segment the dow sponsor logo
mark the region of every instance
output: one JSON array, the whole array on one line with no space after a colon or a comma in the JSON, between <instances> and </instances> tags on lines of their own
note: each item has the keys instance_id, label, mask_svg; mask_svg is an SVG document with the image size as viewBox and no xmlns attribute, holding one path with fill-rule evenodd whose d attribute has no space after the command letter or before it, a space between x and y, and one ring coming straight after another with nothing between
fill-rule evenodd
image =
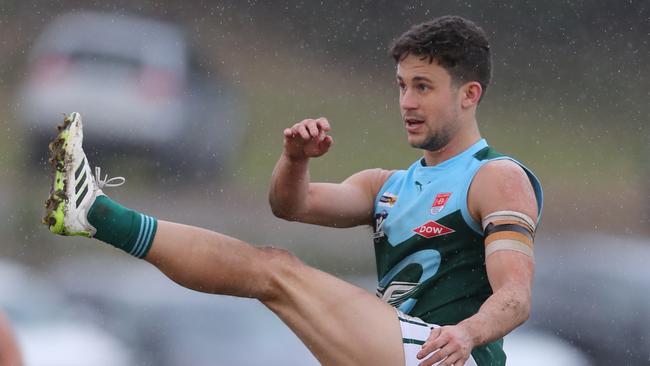
<instances>
[{"instance_id":1,"label":"dow sponsor logo","mask_svg":"<svg viewBox=\"0 0 650 366\"><path fill-rule=\"evenodd\" d=\"M454 230L449 228L434 221L430 221L417 228L413 229L414 232L423 237L428 238L445 235L455 232Z\"/></svg>"}]
</instances>

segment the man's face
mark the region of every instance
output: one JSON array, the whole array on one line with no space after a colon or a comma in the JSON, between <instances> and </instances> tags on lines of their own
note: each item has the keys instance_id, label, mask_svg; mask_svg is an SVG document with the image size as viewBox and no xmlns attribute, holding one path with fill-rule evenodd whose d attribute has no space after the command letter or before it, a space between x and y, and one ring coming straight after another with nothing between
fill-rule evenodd
<instances>
[{"instance_id":1,"label":"man's face","mask_svg":"<svg viewBox=\"0 0 650 366\"><path fill-rule=\"evenodd\" d=\"M458 88L453 85L451 77L448 72L435 61L429 63L428 57L422 60L420 56L410 55L397 64L397 80L400 91L400 110L408 136L408 142L413 147L433 151L437 151L445 147L460 127L460 104Z\"/></svg>"}]
</instances>

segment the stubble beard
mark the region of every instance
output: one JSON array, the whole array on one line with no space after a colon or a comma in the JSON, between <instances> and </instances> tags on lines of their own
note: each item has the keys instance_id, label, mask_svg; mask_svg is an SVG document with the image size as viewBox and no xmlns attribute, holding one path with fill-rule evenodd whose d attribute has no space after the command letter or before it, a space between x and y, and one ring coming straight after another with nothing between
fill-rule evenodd
<instances>
[{"instance_id":1,"label":"stubble beard","mask_svg":"<svg viewBox=\"0 0 650 366\"><path fill-rule=\"evenodd\" d=\"M428 137L422 142L416 142L411 144L412 147L422 149L429 151L438 151L442 149L449 144L452 136L452 129L448 126L446 126L437 131L432 135Z\"/></svg>"},{"instance_id":2,"label":"stubble beard","mask_svg":"<svg viewBox=\"0 0 650 366\"><path fill-rule=\"evenodd\" d=\"M446 123L431 135L426 137L422 142L416 142L411 144L412 147L422 149L429 151L438 151L446 147L457 132L460 126L459 113L458 111L452 111L449 115Z\"/></svg>"},{"instance_id":3,"label":"stubble beard","mask_svg":"<svg viewBox=\"0 0 650 366\"><path fill-rule=\"evenodd\" d=\"M447 146L460 128L460 111L457 109L452 109L447 112L445 120L448 121L441 126L437 131L432 131L433 133L425 138L422 142L415 142L411 143L412 147L434 152L439 151Z\"/></svg>"}]
</instances>

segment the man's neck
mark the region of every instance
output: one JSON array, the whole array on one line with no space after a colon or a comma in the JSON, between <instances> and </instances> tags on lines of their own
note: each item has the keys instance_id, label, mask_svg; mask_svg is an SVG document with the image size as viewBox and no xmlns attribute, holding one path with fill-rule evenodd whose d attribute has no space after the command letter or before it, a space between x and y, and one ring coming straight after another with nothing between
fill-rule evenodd
<instances>
[{"instance_id":1,"label":"man's neck","mask_svg":"<svg viewBox=\"0 0 650 366\"><path fill-rule=\"evenodd\" d=\"M446 146L438 150L434 151L424 150L424 158L427 166L434 166L443 162L461 153L481 139L480 133L475 122L473 128L469 128L464 131L459 131Z\"/></svg>"}]
</instances>

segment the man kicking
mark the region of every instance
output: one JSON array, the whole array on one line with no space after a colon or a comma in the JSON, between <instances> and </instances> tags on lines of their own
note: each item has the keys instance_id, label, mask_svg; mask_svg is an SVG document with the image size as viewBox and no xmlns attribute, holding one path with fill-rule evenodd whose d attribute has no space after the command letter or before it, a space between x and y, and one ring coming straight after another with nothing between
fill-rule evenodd
<instances>
[{"instance_id":1,"label":"man kicking","mask_svg":"<svg viewBox=\"0 0 650 366\"><path fill-rule=\"evenodd\" d=\"M476 110L490 81L491 73L490 47L484 31L471 22L459 17L446 16L413 27L394 42L390 52L397 64L396 82L399 89L399 104L409 144L423 151L423 156L405 170L391 171L380 169L365 170L351 176L340 184L310 183L308 160L326 154L332 144L329 121L324 118L304 120L285 130L284 151L275 168L269 198L274 213L281 218L332 227L373 225L378 279L377 295L404 313L444 327L434 329L417 357L422 357L436 349L441 350L421 364L430 365L447 357L442 364L463 363L471 355L478 365L505 365L501 338L526 320L529 314L533 266L533 239L542 205L542 192L538 181L530 171L514 160L495 151L480 135L476 118Z\"/></svg>"},{"instance_id":2,"label":"man kicking","mask_svg":"<svg viewBox=\"0 0 650 366\"><path fill-rule=\"evenodd\" d=\"M401 106L411 145L425 150L424 158L407 171L368 170L354 175L340 184L310 184L308 179L307 160L325 153L332 143L327 120L306 120L285 131L285 150L274 173L271 202L275 212L287 218L331 226L350 226L374 223L383 301L368 292L304 264L286 251L270 248L257 248L228 236L195 227L167 222L125 208L104 195L101 188L123 184L123 178L103 179L98 168L94 176L83 151L81 115L74 113L66 119L57 138L51 144L54 179L45 222L55 234L94 237L151 263L177 283L197 291L258 299L279 316L299 337L323 365L503 365L505 360L499 339L525 320L529 312L532 271L532 240L541 206L541 196L536 179L513 160L493 152L479 136L474 114L487 82L457 71L466 69L465 54L475 52L476 44L489 59L489 48L481 29L459 17L444 17L413 28L399 39L415 39L421 43L403 48L396 57ZM439 319L435 325L403 313L419 314L423 319ZM452 62L437 52L452 49ZM415 228L408 222L429 219ZM432 188L444 190L434 196Z\"/></svg>"}]
</instances>

